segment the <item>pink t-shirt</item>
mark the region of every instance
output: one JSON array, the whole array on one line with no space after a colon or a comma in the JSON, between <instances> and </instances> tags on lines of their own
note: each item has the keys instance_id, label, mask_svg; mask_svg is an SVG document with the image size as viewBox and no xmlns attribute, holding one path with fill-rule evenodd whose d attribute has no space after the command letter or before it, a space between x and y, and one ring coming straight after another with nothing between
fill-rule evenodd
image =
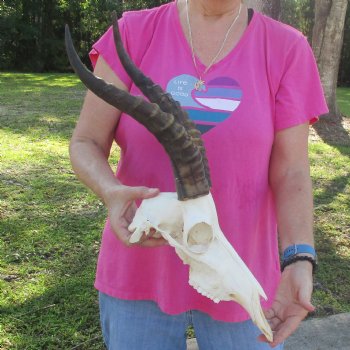
<instances>
[{"instance_id":1,"label":"pink t-shirt","mask_svg":"<svg viewBox=\"0 0 350 350\"><path fill-rule=\"evenodd\" d=\"M269 299L263 303L263 308L271 305L280 278L276 220L273 200L268 181L269 160L275 133L280 130L311 121L327 111L315 61L310 46L302 34L288 26L256 13L238 44L227 56L212 66L204 77L206 84L204 91L194 91L194 85L197 75L191 56L191 50L182 30L175 1L158 8L125 13L120 22L123 41L131 57L144 73L173 95L189 113L190 117L195 120L203 135L212 178L212 194L216 204L221 229L263 287ZM95 286L100 291L118 298L134 300L154 300L165 313L176 314L192 309L200 310L209 314L215 319L225 321L241 321L248 318L247 314L236 302L221 302L217 304L196 292L188 283L188 266L183 264L172 247L167 246L154 248L126 247L115 237L107 220L103 235L97 270ZM174 180L170 160L156 138L137 122L127 115L122 114L114 137L122 152L116 175L123 184L134 186L140 185L158 188L162 191L175 191ZM94 65L100 54L135 96L141 94L124 71L115 52L112 32L110 28L93 47L90 56ZM204 66L199 62L199 70L204 71Z\"/></svg>"}]
</instances>

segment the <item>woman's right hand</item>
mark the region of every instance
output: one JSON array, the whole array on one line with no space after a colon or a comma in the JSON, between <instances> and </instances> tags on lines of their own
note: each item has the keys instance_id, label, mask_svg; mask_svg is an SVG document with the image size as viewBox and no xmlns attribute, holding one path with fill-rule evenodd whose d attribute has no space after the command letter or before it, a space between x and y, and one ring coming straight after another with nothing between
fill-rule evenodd
<instances>
[{"instance_id":1,"label":"woman's right hand","mask_svg":"<svg viewBox=\"0 0 350 350\"><path fill-rule=\"evenodd\" d=\"M115 234L125 245L129 246L130 244L129 240L132 233L128 229L128 228L134 217L137 207L134 200L141 200L151 198L156 196L159 194L159 190L154 188L140 187L133 187L122 185L117 185L111 189L110 189L104 197L104 201L107 207L109 216L110 224ZM163 237L158 238L154 237L151 233L151 235L143 235L140 241L136 244L147 247L154 247L167 244L167 242Z\"/></svg>"}]
</instances>

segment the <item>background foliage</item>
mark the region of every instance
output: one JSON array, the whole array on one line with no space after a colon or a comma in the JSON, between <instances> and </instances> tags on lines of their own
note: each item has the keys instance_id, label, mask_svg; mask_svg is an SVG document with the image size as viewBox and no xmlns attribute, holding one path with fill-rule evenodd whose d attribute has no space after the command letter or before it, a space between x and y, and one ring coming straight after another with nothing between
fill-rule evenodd
<instances>
[{"instance_id":1,"label":"background foliage","mask_svg":"<svg viewBox=\"0 0 350 350\"><path fill-rule=\"evenodd\" d=\"M53 71L69 71L69 66L64 49L63 40L65 23L69 24L79 53L85 63L89 64L88 53L92 44L106 29L109 25L112 11L116 11L119 17L125 10L154 7L171 0L43 0L2 0L0 4L0 70L8 70L38 72ZM292 25L302 31L310 38L312 33L314 0L282 0L282 21ZM341 85L350 84L350 8L347 17L341 67L339 75Z\"/></svg>"},{"instance_id":2,"label":"background foliage","mask_svg":"<svg viewBox=\"0 0 350 350\"><path fill-rule=\"evenodd\" d=\"M104 32L109 25L112 11L116 11L118 15L128 9L154 6L159 5L163 1L140 1L94 0L5 0L0 3L0 30L1 34L0 45L0 69L37 72L50 71L65 71L70 68L64 51L63 39L65 22L69 24L74 38L82 57L87 61L87 55L92 43Z\"/></svg>"}]
</instances>

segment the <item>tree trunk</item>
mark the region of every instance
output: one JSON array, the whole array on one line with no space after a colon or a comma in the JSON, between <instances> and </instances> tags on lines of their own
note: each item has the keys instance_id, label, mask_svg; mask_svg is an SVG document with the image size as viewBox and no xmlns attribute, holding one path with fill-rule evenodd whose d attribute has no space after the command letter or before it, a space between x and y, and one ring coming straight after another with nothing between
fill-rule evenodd
<instances>
[{"instance_id":1,"label":"tree trunk","mask_svg":"<svg viewBox=\"0 0 350 350\"><path fill-rule=\"evenodd\" d=\"M313 31L312 44L315 56L317 61L326 98L330 112L321 118L336 121L341 121L341 115L336 102L336 94L337 82L343 39L345 18L348 2L348 0L315 0L315 22Z\"/></svg>"},{"instance_id":2,"label":"tree trunk","mask_svg":"<svg viewBox=\"0 0 350 350\"><path fill-rule=\"evenodd\" d=\"M251 7L258 11L263 13L279 21L281 9L281 0L244 0L244 4L245 2L248 7Z\"/></svg>"}]
</instances>

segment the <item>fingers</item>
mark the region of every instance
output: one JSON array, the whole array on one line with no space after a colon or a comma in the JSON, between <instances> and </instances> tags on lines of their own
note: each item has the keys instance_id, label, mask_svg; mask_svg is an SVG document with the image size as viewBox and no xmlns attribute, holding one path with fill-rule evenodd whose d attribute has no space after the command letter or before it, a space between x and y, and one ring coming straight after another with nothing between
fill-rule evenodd
<instances>
[{"instance_id":1,"label":"fingers","mask_svg":"<svg viewBox=\"0 0 350 350\"><path fill-rule=\"evenodd\" d=\"M119 240L120 240L127 246L134 246L136 245L144 247L157 247L165 245L168 245L168 242L162 237L153 237L153 235L152 234L148 235L144 234L143 235L139 241L135 243L130 243L130 237L131 235L129 231L124 227L119 227L117 231L117 233L115 233Z\"/></svg>"},{"instance_id":2,"label":"fingers","mask_svg":"<svg viewBox=\"0 0 350 350\"><path fill-rule=\"evenodd\" d=\"M136 245L144 247L156 247L166 245L168 245L168 241L162 237L160 233L155 229L154 228L150 228L149 232L140 232L141 236L136 236L136 239L130 240L130 238L132 235L129 230L124 227L120 227L118 231L117 237L126 245L129 246L134 246Z\"/></svg>"},{"instance_id":3,"label":"fingers","mask_svg":"<svg viewBox=\"0 0 350 350\"><path fill-rule=\"evenodd\" d=\"M311 298L312 290L310 290L307 288L302 288L299 292L299 303L306 311L311 312L315 311L315 307L311 302Z\"/></svg>"},{"instance_id":4,"label":"fingers","mask_svg":"<svg viewBox=\"0 0 350 350\"><path fill-rule=\"evenodd\" d=\"M117 238L124 244L127 246L131 246L132 245L129 240L131 235L131 233L127 230L128 229L122 226L118 226L120 227L113 228L114 233Z\"/></svg>"},{"instance_id":5,"label":"fingers","mask_svg":"<svg viewBox=\"0 0 350 350\"><path fill-rule=\"evenodd\" d=\"M275 318L276 312L274 309L275 308L269 308L271 309L264 310L264 314L266 318L267 319L269 320L273 318L274 316ZM272 306L276 307L275 305ZM276 302L275 303L276 305Z\"/></svg>"},{"instance_id":6,"label":"fingers","mask_svg":"<svg viewBox=\"0 0 350 350\"><path fill-rule=\"evenodd\" d=\"M273 342L269 342L264 335L260 335L258 338L259 341L266 342L273 348L282 343L297 329L301 322L307 315L307 310L298 302L297 308L293 307L293 312L286 310L283 312L282 308L277 309L271 308L265 311L265 314L269 324L273 332ZM283 318L281 315L286 311L291 314Z\"/></svg>"},{"instance_id":7,"label":"fingers","mask_svg":"<svg viewBox=\"0 0 350 350\"><path fill-rule=\"evenodd\" d=\"M140 245L144 247L157 247L161 246L168 245L168 241L163 238L149 238L139 244Z\"/></svg>"},{"instance_id":8,"label":"fingers","mask_svg":"<svg viewBox=\"0 0 350 350\"><path fill-rule=\"evenodd\" d=\"M129 199L145 199L152 198L158 195L159 193L159 189L155 188L150 188L142 186L138 186L140 187L129 187L128 186L127 191L131 198Z\"/></svg>"},{"instance_id":9,"label":"fingers","mask_svg":"<svg viewBox=\"0 0 350 350\"><path fill-rule=\"evenodd\" d=\"M311 312L315 311L316 307L312 304L311 303L309 300L300 300L300 304L303 308L309 312Z\"/></svg>"},{"instance_id":10,"label":"fingers","mask_svg":"<svg viewBox=\"0 0 350 350\"><path fill-rule=\"evenodd\" d=\"M259 341L269 343L269 345L273 348L284 342L298 327L301 321L300 319L297 323L295 320L289 320L289 319L285 322L278 322L277 330L273 331L273 341L269 342L265 335L261 334L258 338Z\"/></svg>"},{"instance_id":11,"label":"fingers","mask_svg":"<svg viewBox=\"0 0 350 350\"><path fill-rule=\"evenodd\" d=\"M270 326L273 331L277 329L281 323L282 322L278 317L274 317L270 319L268 319L268 322Z\"/></svg>"},{"instance_id":12,"label":"fingers","mask_svg":"<svg viewBox=\"0 0 350 350\"><path fill-rule=\"evenodd\" d=\"M311 304L312 284L312 277L310 271L305 270L303 266L295 264L295 266L291 266L290 270L283 275L273 304L270 309L266 310L264 313L270 325L273 332L273 342L269 343L272 348L285 341L298 327L303 319L307 316L308 312L315 310L315 307ZM257 338L261 341L268 342L266 338L262 334Z\"/></svg>"},{"instance_id":13,"label":"fingers","mask_svg":"<svg viewBox=\"0 0 350 350\"><path fill-rule=\"evenodd\" d=\"M274 333L273 342L270 343L270 346L273 348L282 343L297 329L302 320L302 318L297 316L293 316L288 318L283 322L278 325Z\"/></svg>"},{"instance_id":14,"label":"fingers","mask_svg":"<svg viewBox=\"0 0 350 350\"><path fill-rule=\"evenodd\" d=\"M149 188L141 186L139 187L135 187L120 185L117 192L115 194L115 198L109 201L108 207L109 211L110 222L114 232L119 239L126 245L130 245L129 239L132 233L128 229L128 228L134 217L137 208L134 200L141 199L146 199L154 197L159 194L159 189L155 188ZM153 246L160 245L161 242L154 242Z\"/></svg>"},{"instance_id":15,"label":"fingers","mask_svg":"<svg viewBox=\"0 0 350 350\"><path fill-rule=\"evenodd\" d=\"M168 242L161 236L159 232L155 231L157 230L153 228L151 228L148 234L146 234L144 233L140 239L136 244L137 244L144 247L156 247L164 245L168 245Z\"/></svg>"}]
</instances>

